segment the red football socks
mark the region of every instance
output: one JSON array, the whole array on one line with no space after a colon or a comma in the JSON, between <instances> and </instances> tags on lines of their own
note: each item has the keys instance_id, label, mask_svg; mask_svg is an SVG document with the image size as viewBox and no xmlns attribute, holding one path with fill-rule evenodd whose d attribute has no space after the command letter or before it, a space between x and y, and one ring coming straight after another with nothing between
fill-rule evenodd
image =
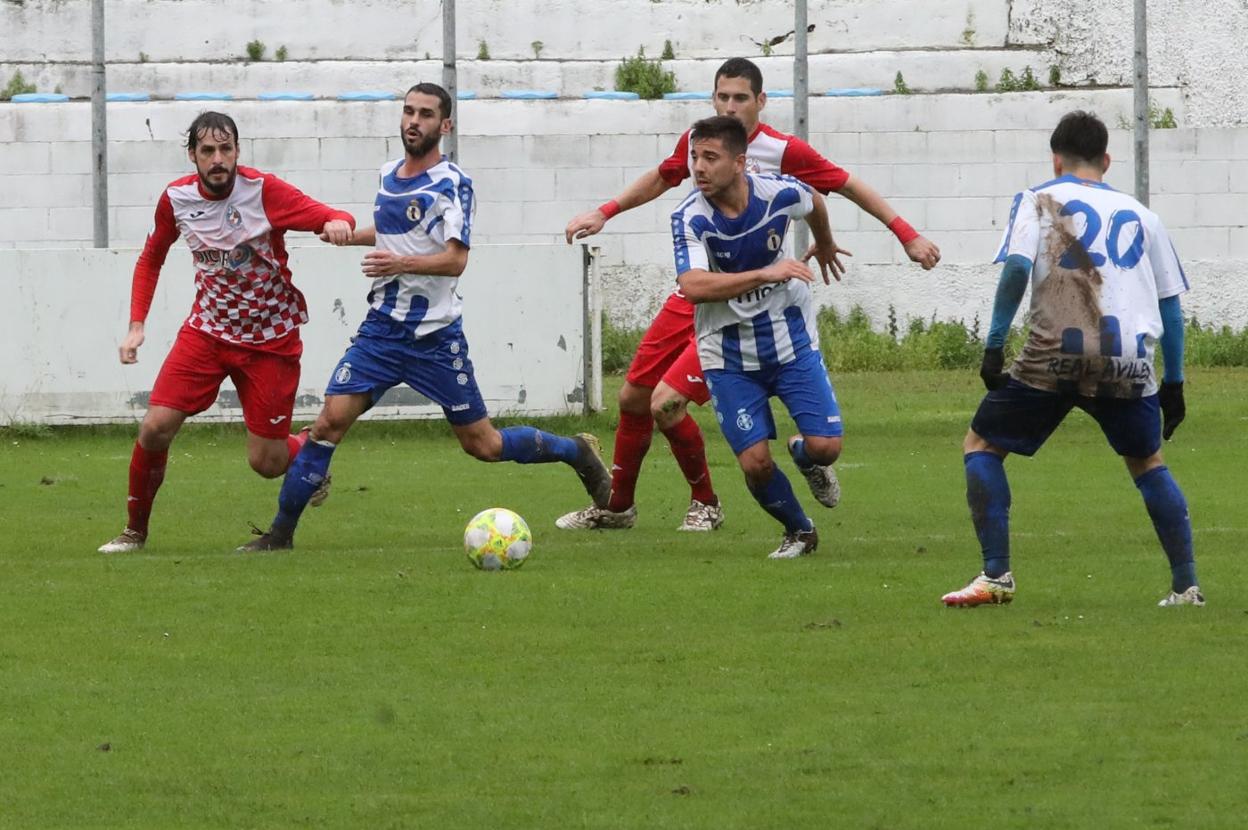
<instances>
[{"instance_id":1,"label":"red football socks","mask_svg":"<svg viewBox=\"0 0 1248 830\"><path fill-rule=\"evenodd\" d=\"M691 488L691 497L705 504L716 505L718 501L713 489L706 458L703 436L693 417L688 414L674 426L662 431L669 442L673 454Z\"/></svg>"},{"instance_id":2,"label":"red football socks","mask_svg":"<svg viewBox=\"0 0 1248 830\"><path fill-rule=\"evenodd\" d=\"M294 460L307 441L310 435L310 431L302 429L299 433L288 435L286 439L288 450L288 466L294 462Z\"/></svg>"},{"instance_id":3,"label":"red football socks","mask_svg":"<svg viewBox=\"0 0 1248 830\"><path fill-rule=\"evenodd\" d=\"M169 451L154 452L146 450L136 441L129 469L129 493L127 502L128 516L128 528L146 536L154 498L164 478Z\"/></svg>"},{"instance_id":4,"label":"red football socks","mask_svg":"<svg viewBox=\"0 0 1248 830\"><path fill-rule=\"evenodd\" d=\"M612 474L612 492L606 509L615 512L625 511L634 504L635 489L643 460L650 446L654 423L651 414L639 415L621 412L619 424L616 430Z\"/></svg>"}]
</instances>

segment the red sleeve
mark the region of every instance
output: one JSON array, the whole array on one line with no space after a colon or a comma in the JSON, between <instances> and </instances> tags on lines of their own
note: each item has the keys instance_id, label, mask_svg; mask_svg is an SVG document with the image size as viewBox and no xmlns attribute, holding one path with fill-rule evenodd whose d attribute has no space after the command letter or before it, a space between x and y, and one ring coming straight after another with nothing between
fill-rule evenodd
<instances>
[{"instance_id":1,"label":"red sleeve","mask_svg":"<svg viewBox=\"0 0 1248 830\"><path fill-rule=\"evenodd\" d=\"M679 139L673 153L660 164L658 169L661 177L670 187L675 187L690 176L689 165L689 157L688 130Z\"/></svg>"},{"instance_id":2,"label":"red sleeve","mask_svg":"<svg viewBox=\"0 0 1248 830\"><path fill-rule=\"evenodd\" d=\"M781 163L781 172L794 177L824 194L838 190L844 186L850 177L848 172L824 158L806 142L793 136L788 142Z\"/></svg>"},{"instance_id":3,"label":"red sleeve","mask_svg":"<svg viewBox=\"0 0 1248 830\"><path fill-rule=\"evenodd\" d=\"M161 271L169 249L179 236L167 190L160 197L155 211L153 227L147 238L135 266L132 282L130 322L141 322L146 320Z\"/></svg>"},{"instance_id":4,"label":"red sleeve","mask_svg":"<svg viewBox=\"0 0 1248 830\"><path fill-rule=\"evenodd\" d=\"M293 230L319 233L327 222L333 220L344 220L354 229L356 225L354 217L350 214L330 207L311 198L292 185L274 176L264 174L262 194L263 205L271 226L277 231Z\"/></svg>"}]
</instances>

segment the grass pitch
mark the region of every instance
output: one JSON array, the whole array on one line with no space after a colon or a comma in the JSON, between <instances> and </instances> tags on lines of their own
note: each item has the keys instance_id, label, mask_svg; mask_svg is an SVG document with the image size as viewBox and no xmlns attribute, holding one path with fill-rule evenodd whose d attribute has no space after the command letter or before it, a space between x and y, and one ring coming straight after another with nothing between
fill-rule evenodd
<instances>
[{"instance_id":1,"label":"grass pitch","mask_svg":"<svg viewBox=\"0 0 1248 830\"><path fill-rule=\"evenodd\" d=\"M246 520L268 525L278 486L249 472L239 428L189 427L176 441L145 553L103 558L93 549L121 529L132 429L0 430L0 748L0 827L391 827L624 828L1241 827L1248 810L1248 713L1242 700L1248 657L1245 371L1202 370L1188 378L1189 417L1166 452L1191 508L1206 609L1156 609L1169 573L1138 493L1089 418L1075 412L1037 459L1010 459L1017 597L1012 607L949 611L937 600L978 572L978 552L965 507L959 444L981 390L971 372L837 377L847 430L841 507L820 509L783 459L822 533L819 554L801 561L766 562L780 530L750 499L724 442L703 410L713 474L729 515L725 529L706 536L675 533L688 492L658 435L639 486L640 527L630 532L559 533L552 520L586 501L573 473L560 466L483 465L462 455L443 424L360 424L336 454L331 501L307 514L292 554L241 556L231 549L248 538ZM492 504L517 509L535 530L535 553L521 572L474 572L459 549L463 523ZM547 423L565 433L588 427L610 442L611 415Z\"/></svg>"}]
</instances>

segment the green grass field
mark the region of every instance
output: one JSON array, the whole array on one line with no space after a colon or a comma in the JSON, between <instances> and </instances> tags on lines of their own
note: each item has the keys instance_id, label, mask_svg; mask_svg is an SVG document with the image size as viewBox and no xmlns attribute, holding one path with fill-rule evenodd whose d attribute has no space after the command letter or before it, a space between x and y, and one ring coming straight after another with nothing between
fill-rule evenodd
<instances>
[{"instance_id":1,"label":"green grass field","mask_svg":"<svg viewBox=\"0 0 1248 830\"><path fill-rule=\"evenodd\" d=\"M965 507L959 443L981 391L973 372L847 375L836 378L847 427L842 506L826 512L795 482L822 530L819 554L796 562L767 562L780 530L751 500L708 412L699 412L729 523L716 535L675 534L688 492L660 437L648 459L639 492L640 526L631 532L566 534L552 528L555 517L586 502L567 468L480 464L461 454L443 424L360 425L336 454L331 501L306 516L294 553L246 556L231 551L248 538L247 521L268 525L279 485L250 473L239 428L189 427L176 441L145 553L103 558L94 549L121 529L132 428L0 431L0 587L0 827L650 828L1242 827L1248 812L1248 707L1248 619L1245 486L1248 482L1248 370L1200 370L1188 377L1189 417L1166 454L1190 501L1206 608L1156 609L1169 573L1137 491L1091 421L1077 412L1036 459L1011 459L1015 572L1021 589L1012 607L950 611L937 598L978 572L978 552ZM460 549L461 527L475 511L498 503L521 512L535 529L535 554L521 572L474 572ZM612 416L552 421L563 432L588 426L610 443Z\"/></svg>"}]
</instances>

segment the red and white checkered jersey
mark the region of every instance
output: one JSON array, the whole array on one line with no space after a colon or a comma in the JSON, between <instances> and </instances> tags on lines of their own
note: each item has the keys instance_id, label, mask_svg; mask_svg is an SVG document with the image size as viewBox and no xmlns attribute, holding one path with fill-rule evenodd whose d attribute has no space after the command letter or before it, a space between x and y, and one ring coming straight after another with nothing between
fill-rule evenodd
<instances>
[{"instance_id":1,"label":"red and white checkered jersey","mask_svg":"<svg viewBox=\"0 0 1248 830\"><path fill-rule=\"evenodd\" d=\"M288 335L308 320L306 301L291 280L284 235L287 230L319 232L328 221L338 219L356 225L352 216L316 201L276 176L240 165L233 188L228 195L218 196L203 190L195 173L170 183L158 201L153 226L135 268L132 287L131 321L145 321L167 252L179 235L185 237L192 253L195 270L196 298L185 325L227 342L259 347Z\"/></svg>"},{"instance_id":2,"label":"red and white checkered jersey","mask_svg":"<svg viewBox=\"0 0 1248 830\"><path fill-rule=\"evenodd\" d=\"M749 139L746 162L746 173L780 173L791 176L824 194L839 190L849 181L850 173L824 158L806 142L794 136L782 133L761 122ZM675 187L691 175L692 155L688 129L680 137L672 154L659 164L658 173L669 186ZM684 295L677 289L672 295L684 301ZM692 316L693 306L689 303L687 311Z\"/></svg>"}]
</instances>

